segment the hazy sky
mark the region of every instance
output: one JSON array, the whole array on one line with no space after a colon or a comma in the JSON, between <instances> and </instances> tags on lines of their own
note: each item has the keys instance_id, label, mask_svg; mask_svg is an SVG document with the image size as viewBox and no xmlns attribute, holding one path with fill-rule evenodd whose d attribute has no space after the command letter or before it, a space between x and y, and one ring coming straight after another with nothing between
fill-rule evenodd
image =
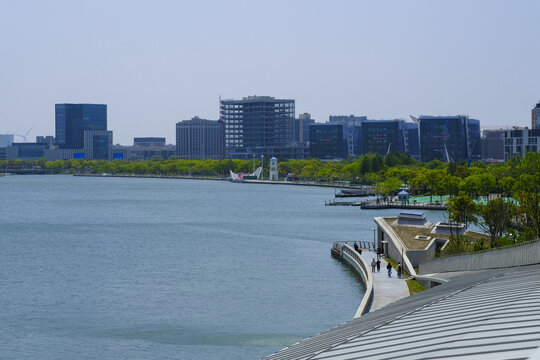
<instances>
[{"instance_id":1,"label":"hazy sky","mask_svg":"<svg viewBox=\"0 0 540 360\"><path fill-rule=\"evenodd\" d=\"M175 123L196 116L217 120L219 114L218 99L260 95L296 99L296 113L310 112L317 121L326 121L329 115L348 114L365 115L369 118L408 118L409 114L449 115L467 114L480 120L482 127L519 125L530 126L531 109L540 99L540 1L275 1L73 1L30 1L0 0L0 133L24 133L34 125L29 140L38 135L54 135L54 103L107 103L109 129L114 131L114 143L131 144L135 136L161 136L174 143Z\"/></svg>"}]
</instances>

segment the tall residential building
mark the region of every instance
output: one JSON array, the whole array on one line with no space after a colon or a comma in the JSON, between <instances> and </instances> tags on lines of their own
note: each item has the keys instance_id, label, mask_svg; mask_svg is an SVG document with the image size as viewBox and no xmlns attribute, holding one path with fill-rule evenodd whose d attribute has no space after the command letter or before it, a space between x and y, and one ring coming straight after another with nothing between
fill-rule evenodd
<instances>
[{"instance_id":1,"label":"tall residential building","mask_svg":"<svg viewBox=\"0 0 540 360\"><path fill-rule=\"evenodd\" d=\"M532 110L532 118L531 127L534 129L539 129L540 127L540 102L536 104L536 105Z\"/></svg>"},{"instance_id":2,"label":"tall residential building","mask_svg":"<svg viewBox=\"0 0 540 360\"><path fill-rule=\"evenodd\" d=\"M421 116L418 118L420 143L420 155L421 161L428 162L435 159L442 161L474 161L480 159L480 125L479 121L463 115L455 116Z\"/></svg>"},{"instance_id":3,"label":"tall residential building","mask_svg":"<svg viewBox=\"0 0 540 360\"><path fill-rule=\"evenodd\" d=\"M181 121L176 124L176 153L179 158L186 159L214 159L218 160L223 158L222 145L222 125L220 121L203 119L195 117L190 120Z\"/></svg>"},{"instance_id":4,"label":"tall residential building","mask_svg":"<svg viewBox=\"0 0 540 360\"><path fill-rule=\"evenodd\" d=\"M303 146L294 144L295 100L289 99L278 99L268 96L251 96L236 100L220 100L220 118L224 126L224 149L226 158L250 159L254 156L263 155L269 158L273 156L277 158L298 158L303 156Z\"/></svg>"},{"instance_id":5,"label":"tall residential building","mask_svg":"<svg viewBox=\"0 0 540 360\"><path fill-rule=\"evenodd\" d=\"M89 130L98 130L107 131L107 105L99 104L69 104L55 104L55 128L56 132L55 136L57 145L61 148L80 149L84 149L84 131Z\"/></svg>"},{"instance_id":6,"label":"tall residential building","mask_svg":"<svg viewBox=\"0 0 540 360\"><path fill-rule=\"evenodd\" d=\"M514 128L513 130L504 130L504 160L506 161L515 156L523 157L529 152L540 152L540 129Z\"/></svg>"},{"instance_id":7,"label":"tall residential building","mask_svg":"<svg viewBox=\"0 0 540 360\"><path fill-rule=\"evenodd\" d=\"M310 152L310 157L322 159L342 159L346 158L348 154L347 133L347 126L340 124L324 123L322 124L314 124L309 126L310 135L310 144L309 148Z\"/></svg>"},{"instance_id":8,"label":"tall residential building","mask_svg":"<svg viewBox=\"0 0 540 360\"><path fill-rule=\"evenodd\" d=\"M481 144L481 149L482 159L490 161L504 160L504 149L505 129L499 129L493 130L483 129L482 131Z\"/></svg>"}]
</instances>

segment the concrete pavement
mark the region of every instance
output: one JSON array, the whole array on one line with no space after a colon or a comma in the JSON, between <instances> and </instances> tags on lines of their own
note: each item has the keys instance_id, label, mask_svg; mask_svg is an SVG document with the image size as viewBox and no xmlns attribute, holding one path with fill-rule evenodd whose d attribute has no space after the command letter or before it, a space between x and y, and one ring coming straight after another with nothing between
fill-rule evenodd
<instances>
[{"instance_id":1,"label":"concrete pavement","mask_svg":"<svg viewBox=\"0 0 540 360\"><path fill-rule=\"evenodd\" d=\"M373 300L370 311L372 312L402 298L409 296L409 292L408 287L404 279L398 279L396 270L392 268L392 278L388 277L386 268L387 262L381 258L381 267L380 272L375 271L373 274L374 282L373 288L374 292ZM372 251L363 250L362 255L371 268L372 259L377 259L376 253Z\"/></svg>"}]
</instances>

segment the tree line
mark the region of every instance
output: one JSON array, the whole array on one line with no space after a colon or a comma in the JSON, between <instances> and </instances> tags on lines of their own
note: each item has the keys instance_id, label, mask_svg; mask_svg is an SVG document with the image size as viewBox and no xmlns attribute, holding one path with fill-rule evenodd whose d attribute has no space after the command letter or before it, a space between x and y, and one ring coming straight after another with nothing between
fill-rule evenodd
<instances>
[{"instance_id":1,"label":"tree line","mask_svg":"<svg viewBox=\"0 0 540 360\"><path fill-rule=\"evenodd\" d=\"M537 237L540 232L540 153L528 153L525 157L512 159L504 163L488 164L477 162L444 163L436 160L426 163L417 161L405 153L390 153L384 157L378 154L369 154L341 161L322 161L318 159L294 160L279 161L278 166L279 175L299 181L334 182L347 182L353 184L376 185L379 193L388 196L395 194L401 187L407 187L412 195L428 195L431 199L438 196L449 195L449 213L452 219L467 223L474 223L476 218L491 221L490 211L501 218L493 220L493 226L485 230L493 236L489 246L497 246L509 239L525 240ZM248 173L259 167L261 163L260 159L248 160L229 159L221 160L189 160L179 159L139 161L89 161L77 159L49 161L42 159L36 161L20 160L0 161L0 170L41 168L50 173L76 173L81 172L103 174L180 176L228 177L230 170L236 173ZM498 194L498 198L488 201L486 205L471 207L469 200L487 199L489 194ZM264 175L268 177L269 163L264 162ZM466 204L471 208L467 211Z\"/></svg>"}]
</instances>

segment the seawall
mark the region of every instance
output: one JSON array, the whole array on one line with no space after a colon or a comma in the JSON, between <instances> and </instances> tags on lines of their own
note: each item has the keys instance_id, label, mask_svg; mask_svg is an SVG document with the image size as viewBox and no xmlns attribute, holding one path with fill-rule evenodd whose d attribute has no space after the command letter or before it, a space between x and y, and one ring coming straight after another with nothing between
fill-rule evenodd
<instances>
[{"instance_id":1,"label":"seawall","mask_svg":"<svg viewBox=\"0 0 540 360\"><path fill-rule=\"evenodd\" d=\"M357 318L366 313L370 310L373 299L374 292L373 287L373 276L370 267L362 256L347 244L340 245L339 243L334 243L332 251L335 255L340 257L344 261L359 274L366 289L365 293L357 310L354 318Z\"/></svg>"}]
</instances>

